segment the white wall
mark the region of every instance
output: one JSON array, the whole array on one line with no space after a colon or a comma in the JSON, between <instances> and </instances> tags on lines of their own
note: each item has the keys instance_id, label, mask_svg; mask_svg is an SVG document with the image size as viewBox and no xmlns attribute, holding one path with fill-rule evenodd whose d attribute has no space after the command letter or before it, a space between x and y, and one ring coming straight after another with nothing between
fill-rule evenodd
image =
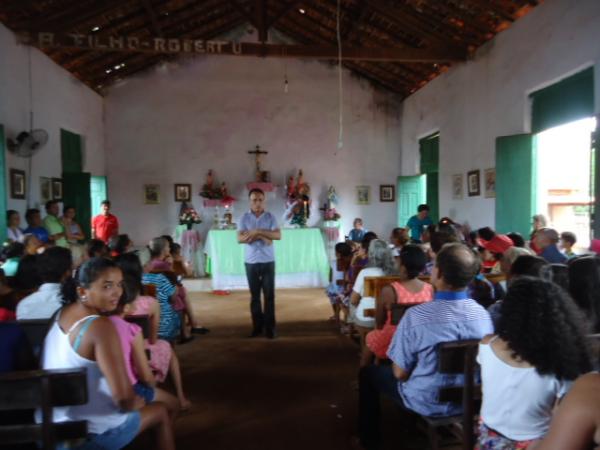
<instances>
[{"instance_id":1,"label":"white wall","mask_svg":"<svg viewBox=\"0 0 600 450\"><path fill-rule=\"evenodd\" d=\"M319 62L288 60L289 93L283 93L284 61L271 59L213 56L155 70L151 73L132 78L110 91L106 99L106 141L109 190L114 211L120 218L123 230L129 232L136 243L143 243L153 236L172 231L177 222L179 206L173 199L173 183L193 183L193 204L204 214L204 231L211 225L213 210L203 209L198 193L208 170L213 169L219 179L227 182L233 195L239 199L234 211L236 220L247 208L246 182L254 180L254 159L246 153L258 144L270 153L263 160L263 168L270 171L274 182L283 185L287 176L302 168L312 190L313 205L311 223L315 224L322 214L318 209L325 200L327 187L333 184L339 195L344 227L348 230L354 217L363 216L367 227L387 237L396 220L396 204L379 202L379 184L395 184L400 171L400 109L391 94L375 92L370 84L352 77L344 70L344 147L336 153L338 130L337 70ZM161 185L161 205L143 205L143 190L144 183ZM284 187L268 197L269 209L280 216L284 212ZM372 198L369 206L358 206L355 201L357 185L370 185Z\"/></svg>"},{"instance_id":2,"label":"white wall","mask_svg":"<svg viewBox=\"0 0 600 450\"><path fill-rule=\"evenodd\" d=\"M40 197L39 176L60 178L62 170L61 163L60 130L62 128L82 135L84 140L84 170L96 175L105 175L105 169L103 111L103 99L38 50L31 48L31 57L34 127L45 129L49 134L49 143L35 155L32 162L31 204L37 207ZM28 47L17 44L15 35L0 23L0 124L4 125L6 137L13 138L20 132L29 129L30 96L29 92ZM8 168L27 170L27 160L13 155L6 151L6 169L8 208L19 210L23 216L26 208L26 201L10 199ZM24 217L21 224L25 226Z\"/></svg>"},{"instance_id":3,"label":"white wall","mask_svg":"<svg viewBox=\"0 0 600 450\"><path fill-rule=\"evenodd\" d=\"M452 200L451 175L461 173L466 179L466 172L475 169L483 170L495 166L495 137L528 132L530 119L529 93L593 64L596 64L596 111L600 112L600 0L551 0L543 3L479 50L474 60L454 67L403 102L402 129L402 175L412 175L417 173L419 162L418 139L434 130L440 130L440 215L449 215L461 222L468 221L474 228L495 223L495 201L482 196L470 198L466 196L461 200Z\"/></svg>"}]
</instances>

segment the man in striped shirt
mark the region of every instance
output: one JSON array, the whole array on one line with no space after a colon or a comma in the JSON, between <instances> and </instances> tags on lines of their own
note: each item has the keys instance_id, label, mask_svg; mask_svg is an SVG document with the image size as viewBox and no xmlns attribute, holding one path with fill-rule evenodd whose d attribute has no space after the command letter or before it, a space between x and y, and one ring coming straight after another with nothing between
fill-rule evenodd
<instances>
[{"instance_id":1,"label":"man in striped shirt","mask_svg":"<svg viewBox=\"0 0 600 450\"><path fill-rule=\"evenodd\" d=\"M433 301L410 308L400 322L388 351L388 356L393 362L392 366L369 366L361 369L359 376L359 424L360 444L367 449L378 449L382 445L379 430L380 404L381 393L403 407L426 416L448 416L462 413L459 405L438 401L438 393L441 388L462 384L462 376L449 376L438 373L437 345L443 342L480 338L493 332L492 322L486 310L468 297L466 287L478 272L479 263L474 253L466 246L457 243L445 245L437 256L431 279L437 291Z\"/></svg>"}]
</instances>

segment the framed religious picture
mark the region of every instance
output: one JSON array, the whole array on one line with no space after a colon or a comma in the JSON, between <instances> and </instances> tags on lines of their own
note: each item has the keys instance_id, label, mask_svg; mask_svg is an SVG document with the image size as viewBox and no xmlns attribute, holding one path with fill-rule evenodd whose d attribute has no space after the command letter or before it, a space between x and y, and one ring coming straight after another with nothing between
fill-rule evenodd
<instances>
[{"instance_id":1,"label":"framed religious picture","mask_svg":"<svg viewBox=\"0 0 600 450\"><path fill-rule=\"evenodd\" d=\"M463 175L461 174L456 174L452 176L452 189L453 199L462 199L463 197Z\"/></svg>"},{"instance_id":2,"label":"framed religious picture","mask_svg":"<svg viewBox=\"0 0 600 450\"><path fill-rule=\"evenodd\" d=\"M474 170L467 173L467 177L468 195L471 196L480 196L480 170Z\"/></svg>"},{"instance_id":3,"label":"framed religious picture","mask_svg":"<svg viewBox=\"0 0 600 450\"><path fill-rule=\"evenodd\" d=\"M160 185L156 184L144 184L144 203L150 205L155 205L160 203Z\"/></svg>"},{"instance_id":4,"label":"framed religious picture","mask_svg":"<svg viewBox=\"0 0 600 450\"><path fill-rule=\"evenodd\" d=\"M393 185L380 185L380 202L394 202L395 200L395 186Z\"/></svg>"},{"instance_id":5,"label":"framed religious picture","mask_svg":"<svg viewBox=\"0 0 600 450\"><path fill-rule=\"evenodd\" d=\"M364 186L358 186L356 187L357 195L357 204L362 205L366 205L370 204L370 186L366 186L362 185Z\"/></svg>"},{"instance_id":6,"label":"framed religious picture","mask_svg":"<svg viewBox=\"0 0 600 450\"><path fill-rule=\"evenodd\" d=\"M175 201L178 202L184 202L191 201L191 184L175 184L174 192L175 196Z\"/></svg>"},{"instance_id":7,"label":"framed religious picture","mask_svg":"<svg viewBox=\"0 0 600 450\"><path fill-rule=\"evenodd\" d=\"M495 168L491 168L484 171L484 194L485 198L496 198L496 188L495 184L496 180L495 181L496 175Z\"/></svg>"},{"instance_id":8,"label":"framed religious picture","mask_svg":"<svg viewBox=\"0 0 600 450\"><path fill-rule=\"evenodd\" d=\"M52 199L58 201L62 201L63 199L63 183L62 179L56 178L52 178Z\"/></svg>"},{"instance_id":9,"label":"framed religious picture","mask_svg":"<svg viewBox=\"0 0 600 450\"><path fill-rule=\"evenodd\" d=\"M25 199L26 193L26 178L25 171L16 169L10 169L9 173L10 175L10 192L11 198L18 199Z\"/></svg>"},{"instance_id":10,"label":"framed religious picture","mask_svg":"<svg viewBox=\"0 0 600 450\"><path fill-rule=\"evenodd\" d=\"M44 203L52 199L52 189L51 178L45 177L40 177L40 203Z\"/></svg>"}]
</instances>

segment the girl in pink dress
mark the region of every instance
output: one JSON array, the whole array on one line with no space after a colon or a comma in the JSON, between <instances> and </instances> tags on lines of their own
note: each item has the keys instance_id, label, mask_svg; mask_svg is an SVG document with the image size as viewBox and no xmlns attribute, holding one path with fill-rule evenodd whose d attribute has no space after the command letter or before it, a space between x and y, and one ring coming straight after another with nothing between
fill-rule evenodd
<instances>
[{"instance_id":1,"label":"girl in pink dress","mask_svg":"<svg viewBox=\"0 0 600 450\"><path fill-rule=\"evenodd\" d=\"M149 338L144 342L145 346L150 352L149 365L158 383L163 383L168 372L171 375L181 410L185 411L191 407L191 403L186 397L184 393L179 361L169 342L157 338L160 320L160 310L157 300L152 297L139 295L141 288L142 267L138 257L132 253L127 253L118 258L117 263L123 272L126 288L135 299L131 305L128 314L135 315L149 315L150 325Z\"/></svg>"},{"instance_id":2,"label":"girl in pink dress","mask_svg":"<svg viewBox=\"0 0 600 450\"><path fill-rule=\"evenodd\" d=\"M397 304L409 306L431 301L434 293L433 286L422 281L417 278L425 266L427 258L420 246L411 244L403 247L400 252L399 263L400 281L394 282L383 288L381 294L376 300L376 328L368 333L366 337L366 344L361 359L361 367L371 364L374 356L379 359L387 359L387 350L398 325L392 324L392 305Z\"/></svg>"}]
</instances>

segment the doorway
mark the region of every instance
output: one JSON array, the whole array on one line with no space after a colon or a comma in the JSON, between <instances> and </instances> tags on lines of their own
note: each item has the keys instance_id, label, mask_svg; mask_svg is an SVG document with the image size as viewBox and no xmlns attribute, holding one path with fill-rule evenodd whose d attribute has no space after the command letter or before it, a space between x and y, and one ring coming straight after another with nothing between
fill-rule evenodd
<instances>
[{"instance_id":1,"label":"doorway","mask_svg":"<svg viewBox=\"0 0 600 450\"><path fill-rule=\"evenodd\" d=\"M537 194L536 210L548 218L548 225L560 232L569 231L575 233L577 240L576 246L580 251L589 247L591 235L591 212L594 202L593 187L595 170L593 169L595 158L591 143L591 135L596 127L596 119L591 117L548 129L535 135L537 151Z\"/></svg>"}]
</instances>

